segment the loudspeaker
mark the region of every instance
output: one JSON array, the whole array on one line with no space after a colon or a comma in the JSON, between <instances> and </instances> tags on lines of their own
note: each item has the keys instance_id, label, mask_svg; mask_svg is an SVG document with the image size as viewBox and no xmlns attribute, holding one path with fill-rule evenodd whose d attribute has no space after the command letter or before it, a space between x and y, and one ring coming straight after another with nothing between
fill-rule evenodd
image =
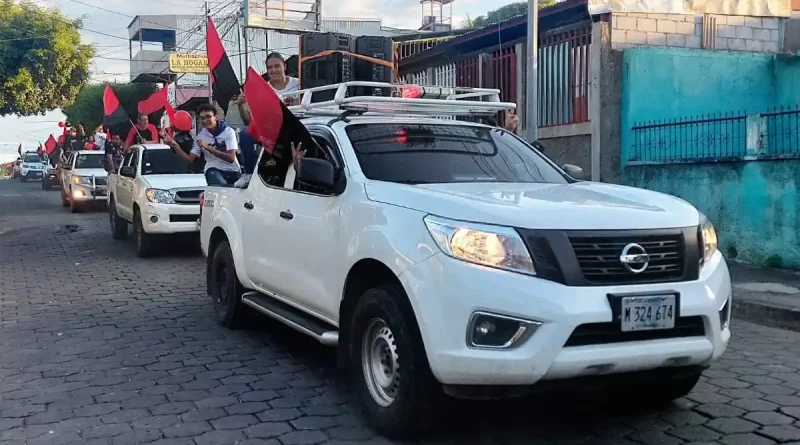
<instances>
[{"instance_id":1,"label":"loudspeaker","mask_svg":"<svg viewBox=\"0 0 800 445\"><path fill-rule=\"evenodd\" d=\"M353 56L335 53L327 56L315 58L301 63L301 88L305 89L352 81L353 77ZM355 37L350 35L334 33L307 33L300 36L300 52L301 58L312 56L328 50L345 51L351 53L355 52ZM312 102L317 102L333 100L335 96L335 90L313 93Z\"/></svg>"},{"instance_id":2,"label":"loudspeaker","mask_svg":"<svg viewBox=\"0 0 800 445\"><path fill-rule=\"evenodd\" d=\"M371 36L361 36L356 39L355 47L358 54L389 62L393 62L394 58L393 41L389 37ZM379 82L392 83L393 73L392 68L379 65L369 61L355 59L355 81ZM356 94L362 96L391 96L391 89L387 89L363 87L356 87Z\"/></svg>"}]
</instances>

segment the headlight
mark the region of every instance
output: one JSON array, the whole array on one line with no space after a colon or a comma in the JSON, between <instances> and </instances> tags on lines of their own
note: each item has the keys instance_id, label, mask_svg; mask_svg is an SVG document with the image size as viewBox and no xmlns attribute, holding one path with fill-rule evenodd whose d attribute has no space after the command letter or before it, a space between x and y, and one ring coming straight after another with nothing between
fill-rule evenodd
<instances>
[{"instance_id":1,"label":"headlight","mask_svg":"<svg viewBox=\"0 0 800 445\"><path fill-rule=\"evenodd\" d=\"M73 176L72 180L74 184L89 186L93 185L92 184L92 178L90 177Z\"/></svg>"},{"instance_id":2,"label":"headlight","mask_svg":"<svg viewBox=\"0 0 800 445\"><path fill-rule=\"evenodd\" d=\"M704 214L700 213L700 236L702 256L703 256L702 261L704 263L710 259L718 249L718 240L715 228L714 227Z\"/></svg>"},{"instance_id":3,"label":"headlight","mask_svg":"<svg viewBox=\"0 0 800 445\"><path fill-rule=\"evenodd\" d=\"M516 231L507 227L493 226L449 220L429 215L423 219L431 235L441 250L446 254L457 259L489 267L531 275L535 275L534 265L526 246Z\"/></svg>"},{"instance_id":4,"label":"headlight","mask_svg":"<svg viewBox=\"0 0 800 445\"><path fill-rule=\"evenodd\" d=\"M145 192L147 200L154 203L165 204L172 204L175 202L172 196L169 192L165 190L155 189L147 189Z\"/></svg>"}]
</instances>

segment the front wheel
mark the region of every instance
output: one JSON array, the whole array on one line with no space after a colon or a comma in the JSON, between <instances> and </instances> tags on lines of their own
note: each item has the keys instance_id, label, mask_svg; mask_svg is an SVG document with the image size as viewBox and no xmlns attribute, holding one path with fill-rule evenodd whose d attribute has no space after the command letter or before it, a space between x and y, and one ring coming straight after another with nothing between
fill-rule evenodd
<instances>
[{"instance_id":1,"label":"front wheel","mask_svg":"<svg viewBox=\"0 0 800 445\"><path fill-rule=\"evenodd\" d=\"M114 198L112 197L109 204L109 216L112 234L112 238L116 240L121 240L126 238L128 234L128 222L123 218L119 216L117 212Z\"/></svg>"},{"instance_id":2,"label":"front wheel","mask_svg":"<svg viewBox=\"0 0 800 445\"><path fill-rule=\"evenodd\" d=\"M134 232L137 256L144 258L152 256L155 250L155 244L153 235L150 235L145 232L143 228L142 217L140 212L136 211L134 215Z\"/></svg>"},{"instance_id":3,"label":"front wheel","mask_svg":"<svg viewBox=\"0 0 800 445\"><path fill-rule=\"evenodd\" d=\"M419 330L410 307L405 309L401 303L405 298L403 291L395 286L386 285L368 290L360 299L354 311L351 327L350 366L354 383L371 424L379 431L389 437L410 437L426 431L435 421L444 397L441 385L437 382L430 369Z\"/></svg>"},{"instance_id":4,"label":"front wheel","mask_svg":"<svg viewBox=\"0 0 800 445\"><path fill-rule=\"evenodd\" d=\"M241 300L244 290L238 278L231 248L228 240L219 243L209 259L210 263L209 272L210 295L213 302L216 323L227 328L234 329L242 324L245 313L245 308Z\"/></svg>"},{"instance_id":5,"label":"front wheel","mask_svg":"<svg viewBox=\"0 0 800 445\"><path fill-rule=\"evenodd\" d=\"M78 213L81 209L79 203L77 202L76 201L74 196L71 196L69 200L69 205L71 213ZM70 193L71 195L71 190Z\"/></svg>"}]
</instances>

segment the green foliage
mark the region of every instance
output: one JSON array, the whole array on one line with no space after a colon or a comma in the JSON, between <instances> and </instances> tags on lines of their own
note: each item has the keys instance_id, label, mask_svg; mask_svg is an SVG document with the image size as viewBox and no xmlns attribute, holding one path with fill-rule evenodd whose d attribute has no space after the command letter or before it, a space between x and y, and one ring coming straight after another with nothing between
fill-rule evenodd
<instances>
[{"instance_id":1,"label":"green foliage","mask_svg":"<svg viewBox=\"0 0 800 445\"><path fill-rule=\"evenodd\" d=\"M70 19L54 9L43 8L27 2L18 3L13 0L0 0L0 116L15 114L25 116L37 115L69 104L89 78L89 63L94 51L91 45L81 45L79 31L82 22Z\"/></svg>"},{"instance_id":2,"label":"green foliage","mask_svg":"<svg viewBox=\"0 0 800 445\"><path fill-rule=\"evenodd\" d=\"M491 11L484 16L480 16L471 21L472 27L478 28L494 24L500 23L514 17L527 14L528 10L528 2L522 1L504 6L496 10ZM550 6L556 3L556 0L538 0L538 7L541 8Z\"/></svg>"},{"instance_id":3,"label":"green foliage","mask_svg":"<svg viewBox=\"0 0 800 445\"><path fill-rule=\"evenodd\" d=\"M63 109L69 123L74 126L82 122L88 135L96 128L103 123L104 112L102 99L106 83L100 84L88 84L81 89L73 103ZM156 84L130 83L116 83L110 85L131 119L135 122L138 112L138 102L150 96L156 89ZM127 131L130 125L123 125L121 129L114 129L118 132ZM150 116L155 120L161 116Z\"/></svg>"}]
</instances>

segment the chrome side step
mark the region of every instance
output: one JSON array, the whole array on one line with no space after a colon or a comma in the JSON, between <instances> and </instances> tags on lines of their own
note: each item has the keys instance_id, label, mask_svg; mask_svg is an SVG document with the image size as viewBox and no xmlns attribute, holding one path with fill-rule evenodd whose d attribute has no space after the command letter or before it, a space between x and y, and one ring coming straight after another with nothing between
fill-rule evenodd
<instances>
[{"instance_id":1,"label":"chrome side step","mask_svg":"<svg viewBox=\"0 0 800 445\"><path fill-rule=\"evenodd\" d=\"M246 292L242 297L242 302L260 312L302 333L310 336L316 339L321 343L328 346L336 346L338 343L338 330L333 326L324 321L318 319L278 300L258 292Z\"/></svg>"}]
</instances>

